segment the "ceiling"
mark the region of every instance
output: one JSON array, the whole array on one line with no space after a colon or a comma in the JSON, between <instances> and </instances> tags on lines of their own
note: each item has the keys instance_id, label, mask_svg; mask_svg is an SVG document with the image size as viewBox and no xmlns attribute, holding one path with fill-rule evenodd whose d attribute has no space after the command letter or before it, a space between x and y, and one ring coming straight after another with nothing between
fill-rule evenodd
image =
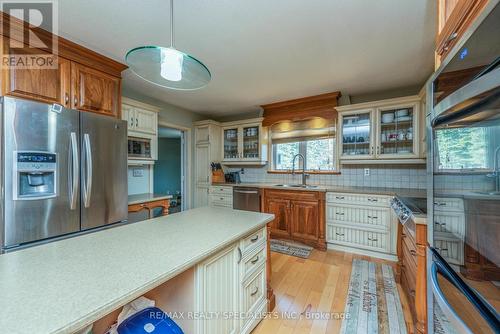
<instances>
[{"instance_id":1,"label":"ceiling","mask_svg":"<svg viewBox=\"0 0 500 334\"><path fill-rule=\"evenodd\" d=\"M221 116L258 110L258 105L339 90L345 94L362 94L423 84L433 69L433 51L436 17L435 0L379 0L375 1L353 0L227 0L210 1L201 0L175 0L174 6L176 48L191 54L206 64L212 73L212 80L208 86L198 91L173 91L145 82L128 70L123 74L125 88L156 99L200 113ZM59 35L123 62L126 52L135 47L145 45L169 46L169 0L132 1L128 0L59 0Z\"/></svg>"}]
</instances>

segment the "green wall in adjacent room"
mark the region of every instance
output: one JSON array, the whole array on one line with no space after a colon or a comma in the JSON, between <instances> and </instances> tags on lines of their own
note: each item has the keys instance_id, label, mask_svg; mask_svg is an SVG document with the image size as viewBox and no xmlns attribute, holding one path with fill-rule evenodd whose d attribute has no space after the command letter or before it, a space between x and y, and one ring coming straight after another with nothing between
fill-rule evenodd
<instances>
[{"instance_id":1,"label":"green wall in adjacent room","mask_svg":"<svg viewBox=\"0 0 500 334\"><path fill-rule=\"evenodd\" d=\"M154 166L154 193L165 193L176 194L177 191L181 191L181 138L158 138L158 159Z\"/></svg>"}]
</instances>

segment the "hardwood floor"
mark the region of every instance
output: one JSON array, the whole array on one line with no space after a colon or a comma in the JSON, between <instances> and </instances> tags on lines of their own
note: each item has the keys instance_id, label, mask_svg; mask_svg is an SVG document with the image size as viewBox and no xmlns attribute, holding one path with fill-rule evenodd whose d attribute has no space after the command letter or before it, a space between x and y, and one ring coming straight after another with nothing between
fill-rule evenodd
<instances>
[{"instance_id":1,"label":"hardwood floor","mask_svg":"<svg viewBox=\"0 0 500 334\"><path fill-rule=\"evenodd\" d=\"M328 320L300 318L300 314L306 310L311 312L334 313L343 313L345 306L351 272L352 261L356 258L363 259L373 262L395 264L391 262L353 254L335 251L323 252L314 250L308 259L302 259L278 253L271 252L272 270L272 284L276 297L276 307L272 314L258 325L252 334L304 334L308 333L321 334L326 333L330 334L339 333L342 321L341 319L332 319ZM398 289L402 302L409 333L414 333L410 312L407 301L398 283Z\"/></svg>"}]
</instances>

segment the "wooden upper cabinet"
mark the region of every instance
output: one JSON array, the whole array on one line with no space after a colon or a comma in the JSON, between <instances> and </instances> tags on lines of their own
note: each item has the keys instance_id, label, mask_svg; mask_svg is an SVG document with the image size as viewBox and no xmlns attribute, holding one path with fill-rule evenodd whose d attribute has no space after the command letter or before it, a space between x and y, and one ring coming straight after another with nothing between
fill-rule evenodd
<instances>
[{"instance_id":1,"label":"wooden upper cabinet","mask_svg":"<svg viewBox=\"0 0 500 334\"><path fill-rule=\"evenodd\" d=\"M291 206L292 210L291 218L291 232L292 236L306 239L315 240L319 239L319 216L320 210L318 202L294 201Z\"/></svg>"},{"instance_id":2,"label":"wooden upper cabinet","mask_svg":"<svg viewBox=\"0 0 500 334\"><path fill-rule=\"evenodd\" d=\"M121 73L127 66L68 40L36 27L30 29L46 45L55 38L58 46L56 54L50 52L24 46L24 27L24 22L0 11L0 16L5 25L11 28L0 30L1 41L0 46L2 55L14 55L18 54L39 55L44 54L53 56L57 61L58 67L41 69L14 67L10 68L2 67L1 80L1 95L18 97L48 103L57 103L69 108L99 113L115 117L120 117Z\"/></svg>"},{"instance_id":3,"label":"wooden upper cabinet","mask_svg":"<svg viewBox=\"0 0 500 334\"><path fill-rule=\"evenodd\" d=\"M103 72L75 63L71 63L72 83L72 95L73 108L85 111L94 112L108 115L118 117L120 116L120 78L114 77Z\"/></svg>"},{"instance_id":4,"label":"wooden upper cabinet","mask_svg":"<svg viewBox=\"0 0 500 334\"><path fill-rule=\"evenodd\" d=\"M57 58L58 68L54 69L38 69L8 68L4 68L2 72L2 89L3 95L7 95L49 103L56 103L61 104L66 107L70 107L70 61L63 58ZM5 41L4 48L5 54L15 55L16 51L8 47L8 41ZM44 53L44 51L31 49L32 54L39 54Z\"/></svg>"},{"instance_id":5,"label":"wooden upper cabinet","mask_svg":"<svg viewBox=\"0 0 500 334\"><path fill-rule=\"evenodd\" d=\"M436 67L438 67L442 60L446 57L449 52L464 33L470 26L481 12L489 0L439 0L438 7L438 31L436 39Z\"/></svg>"}]
</instances>

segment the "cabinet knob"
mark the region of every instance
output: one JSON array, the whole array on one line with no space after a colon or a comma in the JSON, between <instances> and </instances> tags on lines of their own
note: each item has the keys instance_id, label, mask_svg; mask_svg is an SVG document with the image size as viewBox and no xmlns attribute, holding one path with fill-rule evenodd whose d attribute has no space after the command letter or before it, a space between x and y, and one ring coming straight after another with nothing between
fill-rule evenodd
<instances>
[{"instance_id":1,"label":"cabinet knob","mask_svg":"<svg viewBox=\"0 0 500 334\"><path fill-rule=\"evenodd\" d=\"M414 256L418 255L417 254L415 250L410 250L410 254Z\"/></svg>"},{"instance_id":2,"label":"cabinet knob","mask_svg":"<svg viewBox=\"0 0 500 334\"><path fill-rule=\"evenodd\" d=\"M68 106L70 99L69 94L67 93L65 93L65 105Z\"/></svg>"},{"instance_id":3,"label":"cabinet knob","mask_svg":"<svg viewBox=\"0 0 500 334\"><path fill-rule=\"evenodd\" d=\"M78 106L78 98L76 95L74 98L74 105L77 106Z\"/></svg>"}]
</instances>

